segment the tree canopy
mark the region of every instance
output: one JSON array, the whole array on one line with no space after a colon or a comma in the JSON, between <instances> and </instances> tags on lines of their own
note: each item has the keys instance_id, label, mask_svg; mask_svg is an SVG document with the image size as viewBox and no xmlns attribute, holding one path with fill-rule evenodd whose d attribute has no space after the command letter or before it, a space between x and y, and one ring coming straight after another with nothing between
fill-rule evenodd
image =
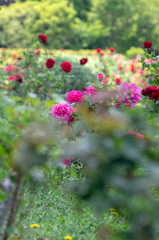
<instances>
[{"instance_id":1,"label":"tree canopy","mask_svg":"<svg viewBox=\"0 0 159 240\"><path fill-rule=\"evenodd\" d=\"M103 48L112 46L116 48L117 51L124 52L132 46L134 47L138 47L142 46L142 42L146 40L153 41L157 47L159 40L158 17L159 4L158 0L151 0L151 4L146 0L135 0L131 1L123 0L60 0L50 0L46 1L42 0L37 0L33 1L17 0L16 3L12 4L8 7L2 7L0 17L0 46L3 47L26 47L30 46L33 41L37 36L37 34L43 33L48 36L48 44L50 48L67 48L74 49L89 48L91 49L99 47Z\"/></svg>"}]
</instances>

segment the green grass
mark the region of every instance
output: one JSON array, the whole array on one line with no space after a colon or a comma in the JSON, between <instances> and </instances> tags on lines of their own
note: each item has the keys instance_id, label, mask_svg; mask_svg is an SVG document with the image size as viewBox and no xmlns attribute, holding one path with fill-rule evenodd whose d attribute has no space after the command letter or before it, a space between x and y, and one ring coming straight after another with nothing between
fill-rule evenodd
<instances>
[{"instance_id":1,"label":"green grass","mask_svg":"<svg viewBox=\"0 0 159 240\"><path fill-rule=\"evenodd\" d=\"M37 183L35 188L28 183L24 186L24 192L21 205L20 210L17 216L17 219L13 227L12 232L13 233L9 239L14 239L31 240L35 239L50 240L62 240L67 235L72 236L72 239L79 240L93 240L98 239L97 235L99 230L107 226L114 230L114 231L123 230L126 228L126 224L121 216L116 216L108 209L107 213L102 216L97 216L91 208L84 202L80 201L76 196L65 191L63 187L68 180L64 177L60 184L59 179L55 178L52 182L48 182L42 185ZM38 224L41 226L38 228L31 228L30 225L32 224ZM19 236L21 238L16 238Z\"/></svg>"}]
</instances>

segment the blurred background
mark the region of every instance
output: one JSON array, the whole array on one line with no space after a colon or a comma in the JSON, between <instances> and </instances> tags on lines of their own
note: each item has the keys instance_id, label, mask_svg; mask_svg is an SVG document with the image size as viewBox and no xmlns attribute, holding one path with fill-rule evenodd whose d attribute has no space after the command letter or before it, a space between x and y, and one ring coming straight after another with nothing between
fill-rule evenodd
<instances>
[{"instance_id":1,"label":"blurred background","mask_svg":"<svg viewBox=\"0 0 159 240\"><path fill-rule=\"evenodd\" d=\"M110 47L114 47L118 52L123 53L131 47L142 47L142 43L146 40L154 42L153 46L156 48L159 44L159 0L151 0L151 2L146 0L64 0L25 0L0 0L1 9L0 12L0 47L19 48L23 48L30 47L38 34L42 33L48 36L48 48L53 49L58 49L60 48L77 50L82 49L90 49Z\"/></svg>"}]
</instances>

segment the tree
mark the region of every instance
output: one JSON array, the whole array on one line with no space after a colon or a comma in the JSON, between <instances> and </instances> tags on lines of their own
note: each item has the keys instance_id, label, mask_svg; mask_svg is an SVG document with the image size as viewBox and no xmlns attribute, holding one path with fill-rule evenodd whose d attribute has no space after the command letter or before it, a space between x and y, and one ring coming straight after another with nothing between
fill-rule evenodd
<instances>
[{"instance_id":1,"label":"tree","mask_svg":"<svg viewBox=\"0 0 159 240\"><path fill-rule=\"evenodd\" d=\"M92 0L92 8L89 14L89 22L88 27L90 36L89 39L92 39L92 35L94 37L95 33L92 30L92 28L97 30L100 25L101 34L97 31L98 36L95 38L99 39L102 46L109 46L113 44L114 47L120 51L124 51L132 46L136 46L136 47L140 46L145 39L154 41L159 36L157 22L159 19L157 9L159 9L159 4L156 0L152 0L151 4L146 0L135 0L131 1L123 0ZM95 43L90 41L90 48L92 43L94 48Z\"/></svg>"},{"instance_id":2,"label":"tree","mask_svg":"<svg viewBox=\"0 0 159 240\"><path fill-rule=\"evenodd\" d=\"M43 33L48 36L48 44L50 48L80 48L82 41L82 31L79 27L81 23L80 19L76 18L76 12L72 6L70 6L68 0L56 1L44 1L40 2L32 1L25 1L27 2L13 4L11 7L2 9L1 14L0 28L2 32L0 36L0 46L7 47L29 47L35 39L37 39L38 34Z\"/></svg>"}]
</instances>

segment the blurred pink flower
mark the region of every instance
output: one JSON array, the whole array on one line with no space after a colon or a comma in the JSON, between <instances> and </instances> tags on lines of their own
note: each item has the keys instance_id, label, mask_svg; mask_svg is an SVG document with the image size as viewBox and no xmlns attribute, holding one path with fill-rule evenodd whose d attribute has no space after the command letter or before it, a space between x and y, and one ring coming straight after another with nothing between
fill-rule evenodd
<instances>
[{"instance_id":1,"label":"blurred pink flower","mask_svg":"<svg viewBox=\"0 0 159 240\"><path fill-rule=\"evenodd\" d=\"M116 77L116 73L112 73L112 77Z\"/></svg>"},{"instance_id":2,"label":"blurred pink flower","mask_svg":"<svg viewBox=\"0 0 159 240\"><path fill-rule=\"evenodd\" d=\"M18 56L16 54L12 54L12 58L14 59Z\"/></svg>"},{"instance_id":3,"label":"blurred pink flower","mask_svg":"<svg viewBox=\"0 0 159 240\"><path fill-rule=\"evenodd\" d=\"M141 134L137 132L135 132L131 130L129 131L128 131L124 134L129 134L134 135L138 138L140 139L144 139L144 135Z\"/></svg>"},{"instance_id":4,"label":"blurred pink flower","mask_svg":"<svg viewBox=\"0 0 159 240\"><path fill-rule=\"evenodd\" d=\"M136 58L137 62L139 60L141 60L141 56L139 55L137 55Z\"/></svg>"},{"instance_id":5,"label":"blurred pink flower","mask_svg":"<svg viewBox=\"0 0 159 240\"><path fill-rule=\"evenodd\" d=\"M115 81L116 85L120 85L121 83L121 79L120 78L116 78Z\"/></svg>"},{"instance_id":6,"label":"blurred pink flower","mask_svg":"<svg viewBox=\"0 0 159 240\"><path fill-rule=\"evenodd\" d=\"M145 87L149 85L145 82L141 85Z\"/></svg>"},{"instance_id":7,"label":"blurred pink flower","mask_svg":"<svg viewBox=\"0 0 159 240\"><path fill-rule=\"evenodd\" d=\"M12 81L16 80L16 77L15 76L9 76L9 80L14 80Z\"/></svg>"},{"instance_id":8,"label":"blurred pink flower","mask_svg":"<svg viewBox=\"0 0 159 240\"><path fill-rule=\"evenodd\" d=\"M85 88L88 90L83 92L85 93L83 94L87 95L91 95L95 93L95 88L92 86L90 86Z\"/></svg>"},{"instance_id":9,"label":"blurred pink flower","mask_svg":"<svg viewBox=\"0 0 159 240\"><path fill-rule=\"evenodd\" d=\"M74 161L74 158L70 158L69 157L61 159L61 162L64 163L65 166L68 166L73 159Z\"/></svg>"},{"instance_id":10,"label":"blurred pink flower","mask_svg":"<svg viewBox=\"0 0 159 240\"><path fill-rule=\"evenodd\" d=\"M126 105L127 107L131 108L138 103L139 100L141 100L141 94L142 88L138 86L137 87L135 83L131 83L125 82L121 87L120 91L119 92L119 97L120 103L122 103Z\"/></svg>"},{"instance_id":11,"label":"blurred pink flower","mask_svg":"<svg viewBox=\"0 0 159 240\"><path fill-rule=\"evenodd\" d=\"M14 70L13 66L11 65L9 65L5 67L4 70L8 72L10 72Z\"/></svg>"},{"instance_id":12,"label":"blurred pink flower","mask_svg":"<svg viewBox=\"0 0 159 240\"><path fill-rule=\"evenodd\" d=\"M102 73L99 73L98 76L99 81L100 79L104 79L102 78L104 77Z\"/></svg>"},{"instance_id":13,"label":"blurred pink flower","mask_svg":"<svg viewBox=\"0 0 159 240\"><path fill-rule=\"evenodd\" d=\"M116 54L112 57L115 59L116 59L120 58L121 54Z\"/></svg>"},{"instance_id":14,"label":"blurred pink flower","mask_svg":"<svg viewBox=\"0 0 159 240\"><path fill-rule=\"evenodd\" d=\"M68 104L70 103L64 102L59 104L53 105L53 107L51 113L54 117L55 118L66 121L72 116L73 111L73 107Z\"/></svg>"},{"instance_id":15,"label":"blurred pink flower","mask_svg":"<svg viewBox=\"0 0 159 240\"><path fill-rule=\"evenodd\" d=\"M102 80L101 83L103 84L107 84L109 82L106 80Z\"/></svg>"},{"instance_id":16,"label":"blurred pink flower","mask_svg":"<svg viewBox=\"0 0 159 240\"><path fill-rule=\"evenodd\" d=\"M138 72L140 74L144 74L145 72L145 70L139 69Z\"/></svg>"}]
</instances>

